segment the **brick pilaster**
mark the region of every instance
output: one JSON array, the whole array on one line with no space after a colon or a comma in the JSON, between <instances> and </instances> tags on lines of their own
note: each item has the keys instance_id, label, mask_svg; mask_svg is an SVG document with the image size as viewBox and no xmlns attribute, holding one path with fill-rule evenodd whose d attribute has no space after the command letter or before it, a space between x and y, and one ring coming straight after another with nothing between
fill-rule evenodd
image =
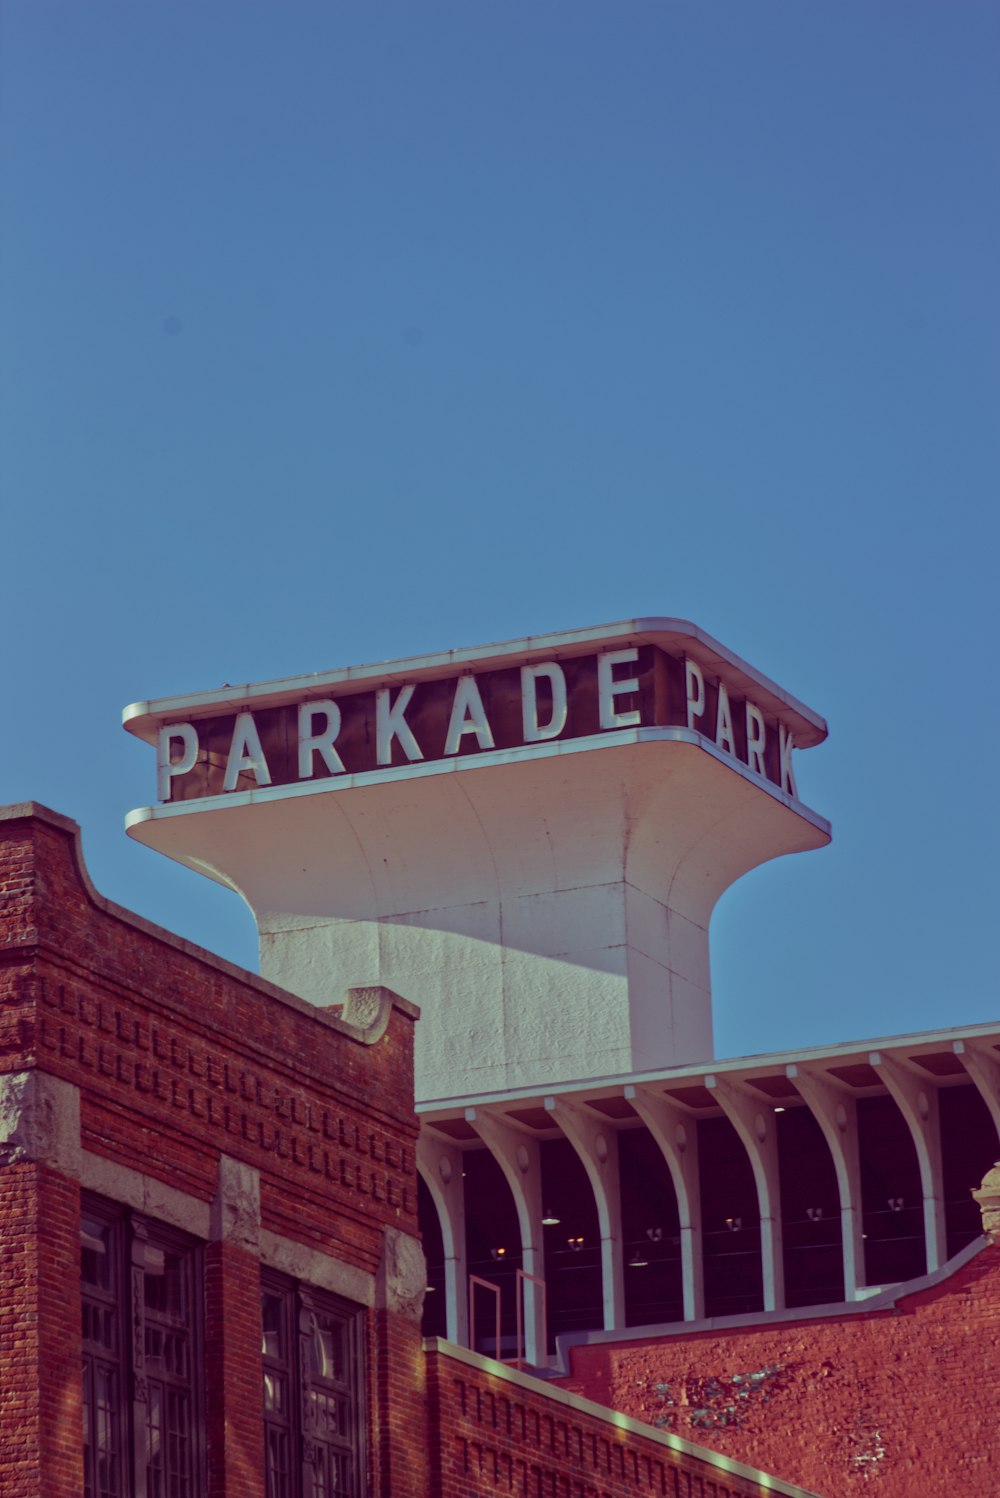
<instances>
[{"instance_id":1,"label":"brick pilaster","mask_svg":"<svg viewBox=\"0 0 1000 1498\"><path fill-rule=\"evenodd\" d=\"M224 1155L219 1161L217 1193L212 1206L212 1240L205 1250L205 1348L206 1416L209 1498L265 1498L261 1336L259 1238L260 1225L259 1180L257 1172Z\"/></svg>"},{"instance_id":2,"label":"brick pilaster","mask_svg":"<svg viewBox=\"0 0 1000 1498\"><path fill-rule=\"evenodd\" d=\"M426 1282L426 1262L418 1239L390 1227L384 1233L383 1250L377 1278L375 1397L375 1432L377 1463L377 1492L380 1498L427 1498L431 1490L427 1433L428 1405L426 1383L426 1363L422 1347L420 1319Z\"/></svg>"},{"instance_id":3,"label":"brick pilaster","mask_svg":"<svg viewBox=\"0 0 1000 1498\"><path fill-rule=\"evenodd\" d=\"M68 1172L79 1157L79 1108L76 1090L37 1071L0 1076L0 1465L0 1492L7 1498L78 1498L83 1489L82 1444L82 1348L79 1274L80 1187Z\"/></svg>"}]
</instances>

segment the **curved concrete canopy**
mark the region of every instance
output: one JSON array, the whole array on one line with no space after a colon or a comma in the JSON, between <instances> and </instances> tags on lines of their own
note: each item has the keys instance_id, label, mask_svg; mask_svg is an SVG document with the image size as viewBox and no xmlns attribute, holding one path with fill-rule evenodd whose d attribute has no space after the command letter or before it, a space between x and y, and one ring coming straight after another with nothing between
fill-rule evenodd
<instances>
[{"instance_id":1,"label":"curved concrete canopy","mask_svg":"<svg viewBox=\"0 0 1000 1498\"><path fill-rule=\"evenodd\" d=\"M422 1097L708 1059L712 1053L707 930L714 903L736 877L772 857L823 845L830 835L826 822L686 729L638 728L597 737L421 766L317 782L307 789L276 787L132 813L130 835L240 891L253 909L260 928L262 972L316 1002L334 1003L350 985L384 983L421 1005L424 1018L418 1030L418 1095Z\"/></svg>"}]
</instances>

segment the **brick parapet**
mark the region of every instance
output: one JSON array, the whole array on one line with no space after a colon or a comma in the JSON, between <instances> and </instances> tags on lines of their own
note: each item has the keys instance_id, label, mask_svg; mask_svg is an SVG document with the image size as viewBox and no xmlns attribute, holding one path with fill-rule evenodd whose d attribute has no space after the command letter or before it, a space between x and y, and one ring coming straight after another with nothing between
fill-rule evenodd
<instances>
[{"instance_id":1,"label":"brick parapet","mask_svg":"<svg viewBox=\"0 0 1000 1498\"><path fill-rule=\"evenodd\" d=\"M950 1275L874 1310L837 1318L809 1318L615 1343L606 1341L571 1348L569 1378L559 1382L635 1418L781 1475L829 1498L842 1498L876 1480L881 1498L951 1498L954 1493L993 1494L1000 1468L1000 1431L996 1416L996 1389L1000 1380L1000 1247L986 1245Z\"/></svg>"},{"instance_id":2,"label":"brick parapet","mask_svg":"<svg viewBox=\"0 0 1000 1498\"><path fill-rule=\"evenodd\" d=\"M264 1227L374 1273L386 1226L416 1234L415 1119L411 1110L414 1006L390 996L382 1022L366 1032L125 913L94 893L81 863L75 824L40 808L19 807L0 810L0 1072L39 1068L80 1088L83 1147L125 1167L141 1158L147 1170L203 1201L212 1200L219 1154L231 1155L259 1172Z\"/></svg>"},{"instance_id":3,"label":"brick parapet","mask_svg":"<svg viewBox=\"0 0 1000 1498\"><path fill-rule=\"evenodd\" d=\"M427 1342L429 1409L428 1432L436 1443L432 1461L438 1475L433 1498L490 1498L494 1494L551 1493L573 1498L654 1498L763 1498L781 1494L811 1498L802 1488L752 1469L741 1462L698 1452L689 1442L642 1429L637 1424L535 1378L436 1340Z\"/></svg>"},{"instance_id":4,"label":"brick parapet","mask_svg":"<svg viewBox=\"0 0 1000 1498\"><path fill-rule=\"evenodd\" d=\"M69 889L81 909L86 904L142 935L151 937L176 952L191 957L210 969L311 1015L316 1007L278 986L197 945L103 896L93 885L83 855L79 825L70 818L36 802L0 805L0 842L7 845L0 877L0 914L5 928L0 934L0 951L38 943L39 936L35 921L40 915L43 934L59 923L46 920L45 905L39 906L35 897L40 892L45 902L51 901L55 892L47 882L39 888L35 878L37 868L33 853L35 834L46 828L62 834L70 850ZM393 1006L414 1020L420 1014L417 1007L396 994ZM333 1027L352 1034L350 1019L328 1011L327 1018ZM20 831L12 826L9 832L4 824L33 824L22 844Z\"/></svg>"}]
</instances>

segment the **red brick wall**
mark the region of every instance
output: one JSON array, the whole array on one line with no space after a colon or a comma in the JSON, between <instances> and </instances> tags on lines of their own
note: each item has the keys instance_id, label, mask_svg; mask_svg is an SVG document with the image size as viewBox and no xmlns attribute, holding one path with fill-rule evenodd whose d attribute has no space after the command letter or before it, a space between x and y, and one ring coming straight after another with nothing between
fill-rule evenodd
<instances>
[{"instance_id":1,"label":"red brick wall","mask_svg":"<svg viewBox=\"0 0 1000 1498\"><path fill-rule=\"evenodd\" d=\"M245 1250L227 1243L210 1243L205 1250L205 1385L209 1498L264 1498L262 1377L259 1261Z\"/></svg>"},{"instance_id":2,"label":"red brick wall","mask_svg":"<svg viewBox=\"0 0 1000 1498\"><path fill-rule=\"evenodd\" d=\"M832 1498L863 1491L870 1480L881 1498L942 1498L1000 1494L1000 1247L989 1247L938 1286L901 1299L894 1311L632 1342L573 1348L568 1388Z\"/></svg>"},{"instance_id":3,"label":"red brick wall","mask_svg":"<svg viewBox=\"0 0 1000 1498\"><path fill-rule=\"evenodd\" d=\"M773 1498L774 1489L710 1465L693 1454L681 1452L580 1409L552 1399L548 1386L533 1379L518 1383L455 1358L440 1346L427 1353L431 1432L437 1478L430 1491L434 1498L488 1498L494 1494L543 1495L547 1498L705 1498Z\"/></svg>"},{"instance_id":4,"label":"red brick wall","mask_svg":"<svg viewBox=\"0 0 1000 1498\"><path fill-rule=\"evenodd\" d=\"M215 1195L220 1153L259 1170L263 1227L373 1275L379 1264L386 1227L417 1236L412 1005L394 1005L386 1034L370 1047L347 1032L336 1019L112 906L94 893L80 863L74 826L54 814L10 815L0 816L0 1074L40 1070L79 1087L83 1148L207 1202ZM78 1498L82 1490L79 1268L79 1187L41 1165L0 1163L0 1494L7 1498ZM261 1498L263 1449L258 1260L231 1243L209 1243L205 1250L207 1439L210 1498ZM375 1492L386 1498L425 1498L428 1487L419 1327L405 1316L369 1313L368 1452Z\"/></svg>"},{"instance_id":5,"label":"red brick wall","mask_svg":"<svg viewBox=\"0 0 1000 1498\"><path fill-rule=\"evenodd\" d=\"M382 1498L427 1498L431 1490L427 1420L426 1366L419 1323L386 1309L375 1313L376 1339L375 1357L377 1409L375 1413L377 1481L372 1490Z\"/></svg>"},{"instance_id":6,"label":"red brick wall","mask_svg":"<svg viewBox=\"0 0 1000 1498\"><path fill-rule=\"evenodd\" d=\"M78 1498L82 1491L81 1314L79 1296L67 1298L67 1284L79 1282L79 1187L52 1169L28 1162L0 1167L0 1483L0 1495L43 1495L47 1498Z\"/></svg>"}]
</instances>

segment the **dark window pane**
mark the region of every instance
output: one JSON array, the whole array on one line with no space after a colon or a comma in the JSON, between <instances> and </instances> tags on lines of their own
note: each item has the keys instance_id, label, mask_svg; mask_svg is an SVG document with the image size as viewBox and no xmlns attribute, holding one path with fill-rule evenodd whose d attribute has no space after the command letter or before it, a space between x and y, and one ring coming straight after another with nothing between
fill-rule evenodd
<instances>
[{"instance_id":1,"label":"dark window pane","mask_svg":"<svg viewBox=\"0 0 1000 1498\"><path fill-rule=\"evenodd\" d=\"M107 1290L111 1288L113 1269L113 1248L112 1235L114 1225L95 1218L84 1216L81 1221L81 1279L84 1286Z\"/></svg>"},{"instance_id":2,"label":"dark window pane","mask_svg":"<svg viewBox=\"0 0 1000 1498\"><path fill-rule=\"evenodd\" d=\"M154 1385L149 1387L147 1408L146 1435L147 1498L163 1498L162 1476L163 1470L163 1424L162 1391L158 1386Z\"/></svg>"},{"instance_id":3,"label":"dark window pane","mask_svg":"<svg viewBox=\"0 0 1000 1498\"><path fill-rule=\"evenodd\" d=\"M142 1446L138 1458L145 1468L145 1498L197 1498L203 1492L195 1443L199 1328L196 1324L197 1247L169 1229L131 1217L122 1210L93 1200L82 1216L81 1247L84 1350L84 1489L86 1498L125 1498L143 1484L132 1468L131 1429L141 1434ZM132 1299L130 1262L141 1274L141 1294ZM132 1348L142 1349L142 1367L131 1367Z\"/></svg>"},{"instance_id":4,"label":"dark window pane","mask_svg":"<svg viewBox=\"0 0 1000 1498\"><path fill-rule=\"evenodd\" d=\"M269 1427L266 1432L266 1452L267 1498L293 1498L293 1489L291 1485L289 1438L287 1431Z\"/></svg>"},{"instance_id":5,"label":"dark window pane","mask_svg":"<svg viewBox=\"0 0 1000 1498\"><path fill-rule=\"evenodd\" d=\"M283 1360L286 1355L284 1324L284 1303L281 1296L265 1291L262 1296L262 1318L263 1336L262 1349L264 1357Z\"/></svg>"},{"instance_id":6,"label":"dark window pane","mask_svg":"<svg viewBox=\"0 0 1000 1498\"><path fill-rule=\"evenodd\" d=\"M81 1285L83 1345L83 1437L84 1489L86 1498L121 1498L126 1488L122 1477L123 1439L124 1433L119 1342L120 1316L116 1303L121 1257L121 1235L123 1224L84 1210L81 1220Z\"/></svg>"},{"instance_id":7,"label":"dark window pane","mask_svg":"<svg viewBox=\"0 0 1000 1498\"><path fill-rule=\"evenodd\" d=\"M262 1309L264 1362L263 1379L267 1498L361 1498L358 1474L363 1470L357 1443L361 1424L358 1409L357 1369L360 1361L359 1320L355 1309L311 1289L275 1278L262 1287Z\"/></svg>"}]
</instances>

